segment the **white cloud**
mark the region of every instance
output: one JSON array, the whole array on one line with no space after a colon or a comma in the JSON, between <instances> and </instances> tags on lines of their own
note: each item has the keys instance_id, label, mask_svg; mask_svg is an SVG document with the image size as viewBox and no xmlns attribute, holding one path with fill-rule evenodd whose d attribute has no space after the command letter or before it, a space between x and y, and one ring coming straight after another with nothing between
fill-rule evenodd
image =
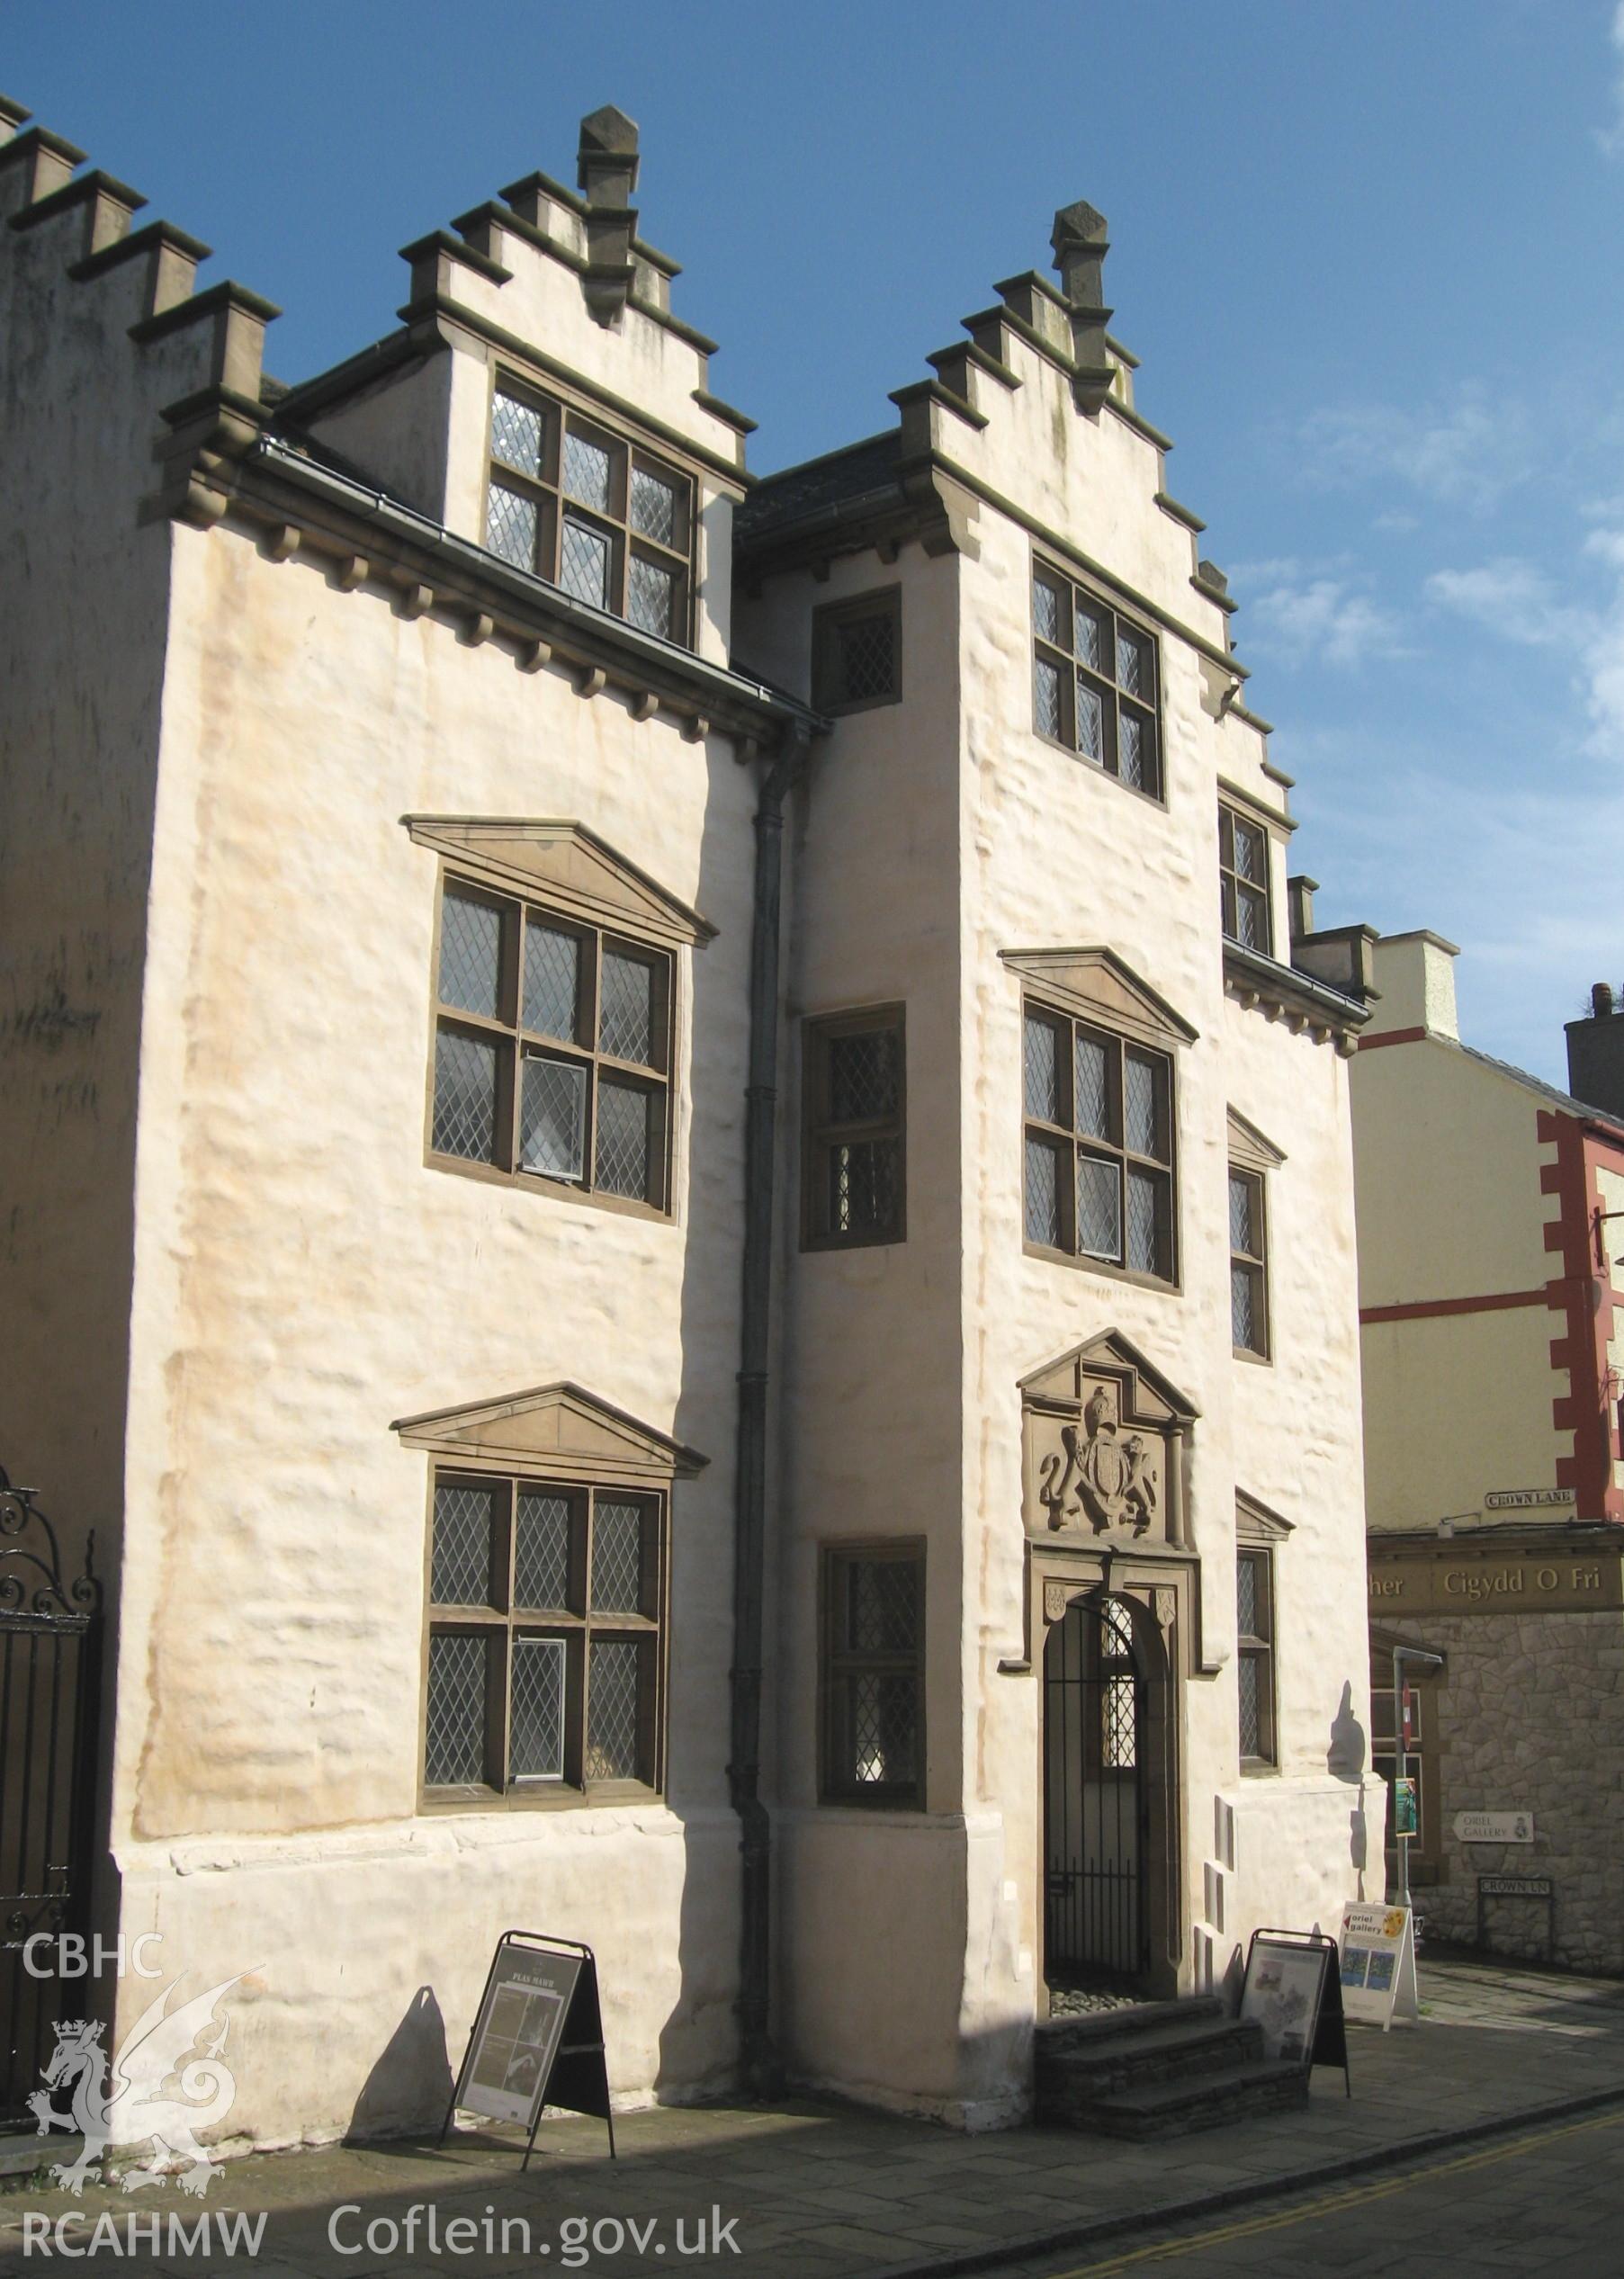
<instances>
[{"instance_id":1,"label":"white cloud","mask_svg":"<svg viewBox=\"0 0 1624 2279\"><path fill-rule=\"evenodd\" d=\"M1610 34L1611 42L1618 60L1615 66L1617 75L1613 93L1614 121L1609 128L1596 130L1595 139L1603 154L1611 158L1624 153L1624 0L1620 0L1614 10Z\"/></svg>"},{"instance_id":2,"label":"white cloud","mask_svg":"<svg viewBox=\"0 0 1624 2279\"><path fill-rule=\"evenodd\" d=\"M1446 404L1421 409L1388 405L1327 408L1308 416L1297 432L1302 470L1310 480L1326 488L1356 489L1398 483L1427 498L1475 508L1486 507L1530 474L1533 462L1530 424L1521 408L1475 384L1466 384Z\"/></svg>"},{"instance_id":3,"label":"white cloud","mask_svg":"<svg viewBox=\"0 0 1624 2279\"><path fill-rule=\"evenodd\" d=\"M1503 557L1466 570L1443 570L1427 578L1424 589L1430 600L1487 626L1502 637L1527 646L1570 647L1584 635L1584 614L1561 605L1550 579L1536 566L1517 558Z\"/></svg>"},{"instance_id":4,"label":"white cloud","mask_svg":"<svg viewBox=\"0 0 1624 2279\"><path fill-rule=\"evenodd\" d=\"M1360 590L1359 580L1340 561L1312 569L1293 558L1278 558L1238 568L1232 581L1245 606L1246 647L1291 666L1313 661L1349 668L1375 657L1404 655L1399 620Z\"/></svg>"},{"instance_id":5,"label":"white cloud","mask_svg":"<svg viewBox=\"0 0 1624 2279\"><path fill-rule=\"evenodd\" d=\"M1547 573L1525 561L1504 556L1473 569L1436 572L1426 580L1425 591L1431 601L1486 627L1501 640L1567 654L1590 725L1584 747L1594 758L1624 762L1624 527L1593 530L1584 544L1584 557L1600 565L1611 588L1592 602L1564 601Z\"/></svg>"}]
</instances>

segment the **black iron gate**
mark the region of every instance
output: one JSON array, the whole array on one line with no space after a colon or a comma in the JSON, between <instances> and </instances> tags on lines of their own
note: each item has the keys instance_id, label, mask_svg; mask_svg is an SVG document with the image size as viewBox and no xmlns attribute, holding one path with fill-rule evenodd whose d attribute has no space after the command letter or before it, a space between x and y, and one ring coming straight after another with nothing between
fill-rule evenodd
<instances>
[{"instance_id":1,"label":"black iron gate","mask_svg":"<svg viewBox=\"0 0 1624 2279\"><path fill-rule=\"evenodd\" d=\"M1045 1648L1044 1750L1045 1839L1045 1962L1050 1983L1127 1990L1136 1984L1147 1967L1148 1793L1145 1781L1147 1683L1135 1649L1131 1617L1118 1600L1076 1600L1049 1631Z\"/></svg>"},{"instance_id":2,"label":"black iron gate","mask_svg":"<svg viewBox=\"0 0 1624 2279\"><path fill-rule=\"evenodd\" d=\"M83 1573L65 1583L56 1532L29 1489L14 1487L0 1467L0 2125L26 2116L26 2100L50 2053L64 2004L82 2010L88 1979L63 1980L53 1942L63 1934L84 1935L87 1921L101 1646L101 1585L93 1570L94 1535L87 1540ZM41 1934L51 1944L28 1946Z\"/></svg>"}]
</instances>

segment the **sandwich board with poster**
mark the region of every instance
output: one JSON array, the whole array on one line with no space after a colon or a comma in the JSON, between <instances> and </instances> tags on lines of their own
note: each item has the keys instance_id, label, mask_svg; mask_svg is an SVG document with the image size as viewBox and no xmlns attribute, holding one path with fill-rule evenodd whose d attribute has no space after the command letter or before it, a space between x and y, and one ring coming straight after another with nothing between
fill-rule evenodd
<instances>
[{"instance_id":1,"label":"sandwich board with poster","mask_svg":"<svg viewBox=\"0 0 1624 2279\"><path fill-rule=\"evenodd\" d=\"M1348 2095L1352 2095L1347 2046L1340 1999L1336 1946L1325 1933L1258 1928L1249 1942L1239 2015L1256 2022L1262 2031L1265 2059L1310 2070L1315 2065L1341 2065Z\"/></svg>"},{"instance_id":2,"label":"sandwich board with poster","mask_svg":"<svg viewBox=\"0 0 1624 2279\"><path fill-rule=\"evenodd\" d=\"M1380 2024L1385 2032L1394 2023L1408 2023L1419 2021L1413 1916L1409 1907L1350 1903L1343 1907L1341 1941L1341 1988L1344 2012L1357 2021Z\"/></svg>"},{"instance_id":3,"label":"sandwich board with poster","mask_svg":"<svg viewBox=\"0 0 1624 2279\"><path fill-rule=\"evenodd\" d=\"M546 2104L604 2119L607 2126L611 2158L615 2148L595 1958L589 1946L512 1929L499 1940L443 2126L442 2142L458 2109L519 2125L528 2131L523 2167L527 2166L543 2111Z\"/></svg>"}]
</instances>

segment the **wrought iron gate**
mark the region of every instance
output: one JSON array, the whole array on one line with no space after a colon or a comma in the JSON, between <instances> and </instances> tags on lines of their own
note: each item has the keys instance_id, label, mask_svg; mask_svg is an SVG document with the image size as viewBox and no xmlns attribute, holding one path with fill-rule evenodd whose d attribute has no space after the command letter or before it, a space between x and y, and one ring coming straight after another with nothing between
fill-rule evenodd
<instances>
[{"instance_id":1,"label":"wrought iron gate","mask_svg":"<svg viewBox=\"0 0 1624 2279\"><path fill-rule=\"evenodd\" d=\"M94 1535L87 1541L83 1573L65 1584L56 1531L29 1489L14 1487L0 1467L0 2125L26 2115L26 2095L39 2086L64 2002L83 2007L85 1979L64 1983L46 1951L34 1951L49 1966L43 1976L27 1967L26 1942L37 1934L85 1932L94 1782L101 1635L101 1586L93 1567Z\"/></svg>"},{"instance_id":2,"label":"wrought iron gate","mask_svg":"<svg viewBox=\"0 0 1624 2279\"><path fill-rule=\"evenodd\" d=\"M1128 1989L1141 1978L1148 1963L1145 1878L1148 1860L1148 1796L1145 1781L1147 1682L1135 1653L1130 1615L1119 1601L1075 1601L1051 1628L1045 1646L1044 1729L1045 1840L1045 1958L1050 1982Z\"/></svg>"}]
</instances>

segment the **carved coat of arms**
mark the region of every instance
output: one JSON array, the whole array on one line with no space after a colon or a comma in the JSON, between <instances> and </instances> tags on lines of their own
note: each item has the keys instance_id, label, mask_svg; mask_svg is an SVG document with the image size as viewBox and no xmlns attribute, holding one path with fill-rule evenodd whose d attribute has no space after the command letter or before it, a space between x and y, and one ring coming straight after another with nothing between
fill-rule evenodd
<instances>
[{"instance_id":1,"label":"carved coat of arms","mask_svg":"<svg viewBox=\"0 0 1624 2279\"><path fill-rule=\"evenodd\" d=\"M1141 1538L1149 1531L1157 1509L1159 1491L1152 1442L1138 1431L1121 1431L1111 1391L1097 1384L1083 1408L1080 1424L1063 1426L1060 1432L1061 1452L1046 1455L1040 1464L1038 1494L1054 1530L1085 1520L1098 1535L1122 1528Z\"/></svg>"}]
</instances>

